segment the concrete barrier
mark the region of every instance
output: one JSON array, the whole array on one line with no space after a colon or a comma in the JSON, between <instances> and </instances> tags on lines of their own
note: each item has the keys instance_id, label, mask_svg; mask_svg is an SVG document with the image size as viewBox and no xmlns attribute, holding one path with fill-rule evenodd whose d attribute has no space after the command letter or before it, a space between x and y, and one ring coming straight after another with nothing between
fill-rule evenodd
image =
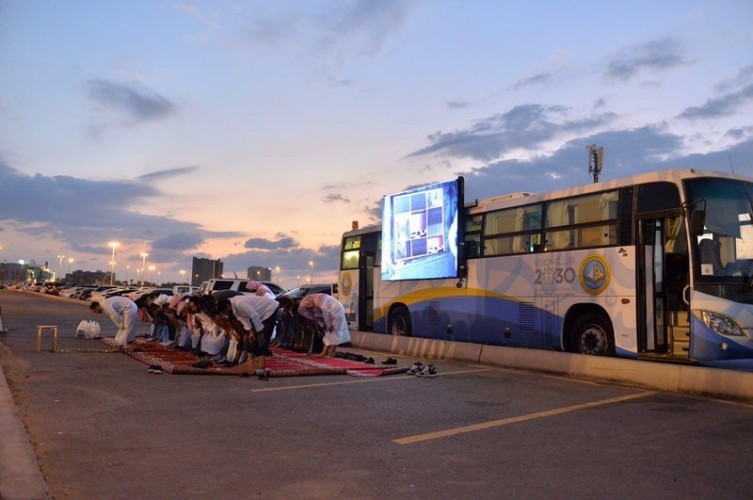
<instances>
[{"instance_id":1,"label":"concrete barrier","mask_svg":"<svg viewBox=\"0 0 753 500\"><path fill-rule=\"evenodd\" d=\"M634 385L650 389L688 394L743 400L753 400L753 372L711 368L693 365L592 356L536 349L516 348L394 336L364 332L351 332L352 344L356 347L404 356L429 359L450 359L500 367L543 372L596 381Z\"/></svg>"}]
</instances>

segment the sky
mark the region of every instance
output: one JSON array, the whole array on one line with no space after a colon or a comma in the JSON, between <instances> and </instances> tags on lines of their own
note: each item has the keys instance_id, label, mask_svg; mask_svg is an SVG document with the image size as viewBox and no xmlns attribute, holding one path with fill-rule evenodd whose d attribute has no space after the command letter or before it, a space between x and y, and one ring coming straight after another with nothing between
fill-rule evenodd
<instances>
[{"instance_id":1,"label":"sky","mask_svg":"<svg viewBox=\"0 0 753 500\"><path fill-rule=\"evenodd\" d=\"M182 281L181 269L190 272L192 256L223 260L226 276L245 277L249 265L273 268L272 279L289 289L305 281L335 281L340 238L355 220L362 226L379 222L380 197L412 187L464 176L467 201L518 191L540 192L593 182L588 170L587 145L605 147L604 180L666 168L697 168L753 175L753 4L748 0L560 0L274 0L171 1L167 0L0 0L0 260L46 262L55 272L110 270L114 240L116 277L135 279L145 260L162 281Z\"/></svg>"}]
</instances>

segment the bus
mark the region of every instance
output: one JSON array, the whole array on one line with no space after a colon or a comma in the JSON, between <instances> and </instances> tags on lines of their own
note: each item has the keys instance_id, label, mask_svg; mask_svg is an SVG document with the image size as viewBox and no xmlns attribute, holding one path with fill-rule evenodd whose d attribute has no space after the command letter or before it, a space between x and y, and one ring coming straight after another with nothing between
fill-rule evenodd
<instances>
[{"instance_id":1,"label":"bus","mask_svg":"<svg viewBox=\"0 0 753 500\"><path fill-rule=\"evenodd\" d=\"M351 329L404 336L505 346L533 347L587 354L710 364L753 358L753 179L726 173L673 169L569 188L543 194L515 193L465 203L462 177L448 183L456 188L457 213L446 210L432 217L428 212L431 197L442 197L442 183L383 197L382 224L352 229L342 235L338 291ZM456 269L432 269L443 246L455 251ZM445 238L437 244L422 242L434 234ZM429 269L418 272L406 268Z\"/></svg>"}]
</instances>

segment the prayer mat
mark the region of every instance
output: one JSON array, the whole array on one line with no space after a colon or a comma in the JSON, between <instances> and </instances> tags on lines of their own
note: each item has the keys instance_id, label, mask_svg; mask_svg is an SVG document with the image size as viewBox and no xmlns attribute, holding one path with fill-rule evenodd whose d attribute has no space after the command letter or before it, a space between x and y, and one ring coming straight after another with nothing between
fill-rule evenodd
<instances>
[{"instance_id":1,"label":"prayer mat","mask_svg":"<svg viewBox=\"0 0 753 500\"><path fill-rule=\"evenodd\" d=\"M324 358L273 347L272 351L273 355L264 357L263 373L271 377L283 377L312 375L341 374L363 377L373 377L406 372L410 368L393 366L383 367L358 361L336 358ZM123 350L125 354L148 365L159 365L164 372L174 374L205 374L242 376L257 375L261 369L254 358L239 365L233 366L221 366L212 364L207 357L201 358L193 353L165 346L158 342L149 341L143 338L138 338L132 343L127 345ZM103 337L98 340L114 348L114 337ZM194 366L199 363L207 363L205 367Z\"/></svg>"}]
</instances>

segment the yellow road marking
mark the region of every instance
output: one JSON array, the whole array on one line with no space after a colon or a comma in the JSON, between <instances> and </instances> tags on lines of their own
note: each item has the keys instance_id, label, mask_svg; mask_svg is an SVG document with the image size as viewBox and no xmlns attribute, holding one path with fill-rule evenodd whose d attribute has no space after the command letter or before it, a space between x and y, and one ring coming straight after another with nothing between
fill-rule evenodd
<instances>
[{"instance_id":1,"label":"yellow road marking","mask_svg":"<svg viewBox=\"0 0 753 500\"><path fill-rule=\"evenodd\" d=\"M524 415L495 420L461 427L406 437L393 440L394 444L407 445L451 436L471 432L543 418L611 404L641 398L655 394L655 390L614 398L576 405Z\"/></svg>"},{"instance_id":2,"label":"yellow road marking","mask_svg":"<svg viewBox=\"0 0 753 500\"><path fill-rule=\"evenodd\" d=\"M412 380L418 377L408 376L401 376L399 374L389 376L371 377L357 378L343 381L294 385L290 386L272 387L267 388L251 389L251 392L269 392L304 389L316 387L320 387L344 385L372 382L379 382L391 380ZM493 368L483 368L479 369L461 370L449 372L444 372L437 375L446 376L459 374L484 372L493 370Z\"/></svg>"}]
</instances>

